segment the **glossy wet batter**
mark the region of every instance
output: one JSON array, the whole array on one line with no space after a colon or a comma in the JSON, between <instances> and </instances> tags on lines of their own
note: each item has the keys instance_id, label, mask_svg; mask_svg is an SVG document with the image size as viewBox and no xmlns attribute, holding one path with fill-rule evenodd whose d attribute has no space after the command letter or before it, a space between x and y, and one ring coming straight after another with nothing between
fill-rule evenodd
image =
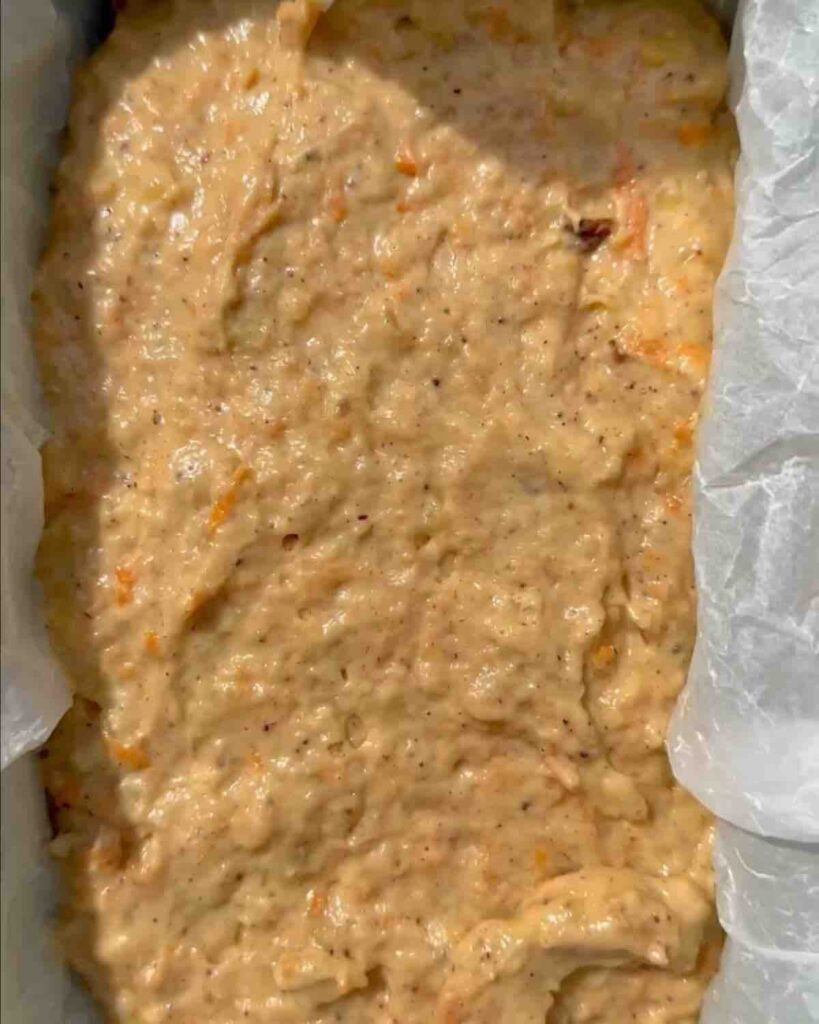
<instances>
[{"instance_id":1,"label":"glossy wet batter","mask_svg":"<svg viewBox=\"0 0 819 1024\"><path fill-rule=\"evenodd\" d=\"M301 0L133 0L79 80L36 297L38 346L56 431L44 454L48 518L39 560L53 642L76 689L75 705L42 755L65 876L62 939L68 956L117 1024L625 1024L693 1024L718 953L707 815L671 778L662 738L692 650L695 614L689 546L692 444L710 353L712 288L730 236L733 133L723 105L726 54L718 29L697 5L680 2L338 0L328 14Z\"/></svg>"}]
</instances>

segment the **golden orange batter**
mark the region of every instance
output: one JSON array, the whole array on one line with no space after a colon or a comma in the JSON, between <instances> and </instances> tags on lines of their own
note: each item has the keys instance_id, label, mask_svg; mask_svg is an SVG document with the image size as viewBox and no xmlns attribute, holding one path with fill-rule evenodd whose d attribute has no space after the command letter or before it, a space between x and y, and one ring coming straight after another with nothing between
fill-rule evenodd
<instances>
[{"instance_id":1,"label":"golden orange batter","mask_svg":"<svg viewBox=\"0 0 819 1024\"><path fill-rule=\"evenodd\" d=\"M76 689L75 705L42 755L65 880L62 937L69 958L117 1024L693 1024L718 954L707 813L672 780L663 744L668 715L685 676L695 630L689 530L692 441L710 355L712 287L730 237L733 130L724 109L725 47L716 26L698 5L680 0L338 0L326 14L304 0L132 0L79 79L36 296L38 346L56 431L44 454L48 518L39 560L53 642Z\"/></svg>"}]
</instances>

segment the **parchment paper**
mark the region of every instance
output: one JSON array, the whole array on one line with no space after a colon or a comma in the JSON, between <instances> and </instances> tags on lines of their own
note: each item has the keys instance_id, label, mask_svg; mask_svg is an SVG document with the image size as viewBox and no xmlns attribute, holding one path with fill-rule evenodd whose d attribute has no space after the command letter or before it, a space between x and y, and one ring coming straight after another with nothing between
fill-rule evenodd
<instances>
[{"instance_id":1,"label":"parchment paper","mask_svg":"<svg viewBox=\"0 0 819 1024\"><path fill-rule=\"evenodd\" d=\"M716 298L716 346L709 403L700 436L696 477L695 554L699 592L700 630L689 682L673 721L668 743L674 769L684 784L721 817L716 854L720 916L729 938L721 972L708 997L702 1024L815 1024L819 1019L819 356L819 0L744 0L737 15L731 55L732 95L742 141L735 238ZM2 554L3 632L2 703L2 772L2 1018L5 1024L87 1024L100 1018L60 965L48 935L55 888L45 849L47 827L31 751L47 736L68 705L67 690L46 646L31 563L42 522L38 447L46 433L28 332L28 294L47 209L47 185L69 96L69 68L89 44L99 6L94 0L3 0L3 192L2 311L3 351ZM731 18L733 0L714 0L720 16Z\"/></svg>"},{"instance_id":2,"label":"parchment paper","mask_svg":"<svg viewBox=\"0 0 819 1024\"><path fill-rule=\"evenodd\" d=\"M688 681L670 728L669 747L673 769L682 782L720 817L716 855L719 915L730 939L703 1015L703 1024L802 1024L819 1021L819 0L748 0L740 7L731 52L732 95L743 153L737 171L737 215L734 239L715 300L716 343L707 413L700 432L695 483L695 554L700 630Z\"/></svg>"}]
</instances>

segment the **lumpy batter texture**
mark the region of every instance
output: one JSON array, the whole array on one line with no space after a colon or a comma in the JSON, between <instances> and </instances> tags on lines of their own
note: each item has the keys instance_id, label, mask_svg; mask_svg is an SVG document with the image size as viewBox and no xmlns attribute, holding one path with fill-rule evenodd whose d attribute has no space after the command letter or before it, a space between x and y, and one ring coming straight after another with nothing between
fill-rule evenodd
<instances>
[{"instance_id":1,"label":"lumpy batter texture","mask_svg":"<svg viewBox=\"0 0 819 1024\"><path fill-rule=\"evenodd\" d=\"M116 1024L692 1024L720 948L712 905L708 816L672 779L662 742L691 652L695 613L689 545L692 442L709 359L712 287L730 235L733 132L723 106L726 55L718 29L698 6L682 2L340 0L325 14L303 0L133 0L79 80L35 299L39 352L56 431L44 454L47 520L39 561L53 642L75 687L74 705L42 756L65 876L61 932L66 953Z\"/></svg>"}]
</instances>

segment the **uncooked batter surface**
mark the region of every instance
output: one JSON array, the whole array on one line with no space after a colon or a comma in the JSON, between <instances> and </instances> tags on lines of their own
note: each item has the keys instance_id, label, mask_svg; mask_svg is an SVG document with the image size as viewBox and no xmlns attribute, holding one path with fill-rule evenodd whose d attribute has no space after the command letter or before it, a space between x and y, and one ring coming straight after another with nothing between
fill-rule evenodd
<instances>
[{"instance_id":1,"label":"uncooked batter surface","mask_svg":"<svg viewBox=\"0 0 819 1024\"><path fill-rule=\"evenodd\" d=\"M78 83L36 297L38 346L56 431L44 454L47 522L39 560L53 642L77 691L73 707L42 756L64 871L63 948L116 1024L693 1024L717 956L708 816L672 779L663 745L668 716L684 678L694 635L689 486L694 432L709 359L712 288L730 235L733 132L723 106L726 53L716 25L689 2L340 0L324 15L303 0L132 0Z\"/></svg>"}]
</instances>

